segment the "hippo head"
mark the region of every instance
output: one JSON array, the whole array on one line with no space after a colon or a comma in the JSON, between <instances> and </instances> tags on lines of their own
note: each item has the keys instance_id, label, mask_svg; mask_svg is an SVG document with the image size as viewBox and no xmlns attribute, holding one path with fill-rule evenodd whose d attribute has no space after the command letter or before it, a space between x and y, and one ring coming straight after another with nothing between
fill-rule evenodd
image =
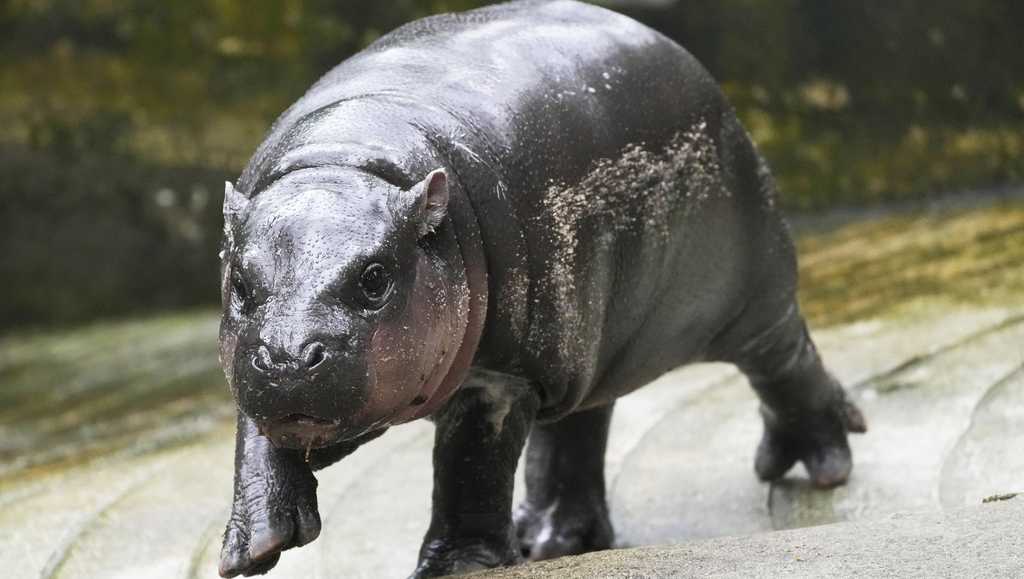
<instances>
[{"instance_id":1,"label":"hippo head","mask_svg":"<svg viewBox=\"0 0 1024 579\"><path fill-rule=\"evenodd\" d=\"M346 169L332 172L329 179L299 174L287 176L250 199L227 184L225 195L225 241L222 282L221 362L240 411L255 421L261 432L279 447L314 448L353 439L407 419L436 394L461 344L469 301L464 268L459 253L451 251L452 232L445 232L448 185L445 171L437 169L406 190L368 173Z\"/></svg>"}]
</instances>

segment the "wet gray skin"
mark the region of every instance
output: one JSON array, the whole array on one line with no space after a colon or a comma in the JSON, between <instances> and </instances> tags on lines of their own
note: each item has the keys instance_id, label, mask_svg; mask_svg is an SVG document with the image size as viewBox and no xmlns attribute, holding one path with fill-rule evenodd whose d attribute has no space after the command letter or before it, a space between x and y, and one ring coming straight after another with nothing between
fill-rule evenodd
<instances>
[{"instance_id":1,"label":"wet gray skin","mask_svg":"<svg viewBox=\"0 0 1024 579\"><path fill-rule=\"evenodd\" d=\"M338 170L323 184L298 172L291 174L250 202L228 188L227 215L247 214L244 222L229 222L231 260L224 269L223 289L227 306L221 332L222 357L241 412L279 447L305 449L356 438L391 423L407 408L423 404L430 391L421 391L448 355L455 352L466 306L464 278L446 272L441 256L416 246L419 239L432 234L434 224L427 185L444 188L444 172L433 173L419 197L410 196L370 175L356 170ZM303 189L303 195L293 195L296 186ZM365 197L344 193L362 191Z\"/></svg>"},{"instance_id":2,"label":"wet gray skin","mask_svg":"<svg viewBox=\"0 0 1024 579\"><path fill-rule=\"evenodd\" d=\"M393 32L327 74L279 118L235 185L226 187L221 361L239 407L234 504L220 561L223 576L260 574L272 568L283 550L313 541L321 530L313 471L338 460L394 424L429 416L436 422L433 511L414 576L426 577L607 548L614 541L605 498L603 455L613 402L673 368L703 359L732 362L746 374L761 400L765 429L754 466L760 478L777 479L799 460L819 488L842 484L852 468L846 432L864 430L864 420L823 366L796 305L795 253L767 169L709 74L684 49L642 25L606 10L573 1L514 3L414 22ZM512 476L528 435L526 499L512 516Z\"/></svg>"}]
</instances>

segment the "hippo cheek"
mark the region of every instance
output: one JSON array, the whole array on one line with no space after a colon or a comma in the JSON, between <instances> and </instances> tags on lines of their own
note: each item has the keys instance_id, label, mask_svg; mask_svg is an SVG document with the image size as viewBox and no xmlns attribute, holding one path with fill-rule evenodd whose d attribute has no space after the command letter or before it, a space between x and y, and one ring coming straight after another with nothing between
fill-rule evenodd
<instances>
[{"instance_id":1,"label":"hippo cheek","mask_svg":"<svg viewBox=\"0 0 1024 579\"><path fill-rule=\"evenodd\" d=\"M230 332L221 331L219 357L219 361L225 376L228 385L233 394L237 396L234 380L235 354L237 349L238 339Z\"/></svg>"},{"instance_id":2,"label":"hippo cheek","mask_svg":"<svg viewBox=\"0 0 1024 579\"><path fill-rule=\"evenodd\" d=\"M239 366L245 362L237 358L245 348L247 337L240 335L241 329L238 320L232 317L226 310L222 315L219 330L219 362L225 375L226 381L237 401L238 391L236 376L240 379L244 377L247 369Z\"/></svg>"},{"instance_id":3,"label":"hippo cheek","mask_svg":"<svg viewBox=\"0 0 1024 579\"><path fill-rule=\"evenodd\" d=\"M461 336L450 312L442 307L422 308L420 316L406 316L405 323L395 327L379 326L371 342L371 358L375 371L378 385L371 394L382 406L389 408L392 424L406 422L432 403L439 394L459 345L454 339Z\"/></svg>"},{"instance_id":4,"label":"hippo cheek","mask_svg":"<svg viewBox=\"0 0 1024 579\"><path fill-rule=\"evenodd\" d=\"M423 395L422 390L429 378L431 369L425 362L424 350L433 350L432 345L424 341L429 337L420 324L413 323L407 326L382 325L377 328L371 340L369 358L376 384L370 395L370 404L374 407L372 413L392 416L401 412L411 404L421 402L416 399Z\"/></svg>"}]
</instances>

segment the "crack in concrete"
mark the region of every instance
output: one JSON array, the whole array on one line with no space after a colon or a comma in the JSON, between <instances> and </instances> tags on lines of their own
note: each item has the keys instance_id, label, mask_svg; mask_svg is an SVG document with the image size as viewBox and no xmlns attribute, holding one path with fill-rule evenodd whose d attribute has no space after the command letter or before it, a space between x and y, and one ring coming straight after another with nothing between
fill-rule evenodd
<instances>
[{"instance_id":1,"label":"crack in concrete","mask_svg":"<svg viewBox=\"0 0 1024 579\"><path fill-rule=\"evenodd\" d=\"M91 529L95 527L102 517L137 489L146 484L156 476L159 465L154 465L147 472L125 486L111 496L77 525L68 530L64 537L51 553L40 573L40 579L52 579L56 577L70 556L75 546Z\"/></svg>"},{"instance_id":2,"label":"crack in concrete","mask_svg":"<svg viewBox=\"0 0 1024 579\"><path fill-rule=\"evenodd\" d=\"M944 508L960 505L954 499L955 488L952 488L955 469L955 461L964 456L967 441L977 425L979 416L990 408L1015 380L1024 378L1024 361L1015 368L987 388L984 394L975 404L967 427L961 432L956 441L947 453L943 460L939 482L939 494L941 502Z\"/></svg>"}]
</instances>

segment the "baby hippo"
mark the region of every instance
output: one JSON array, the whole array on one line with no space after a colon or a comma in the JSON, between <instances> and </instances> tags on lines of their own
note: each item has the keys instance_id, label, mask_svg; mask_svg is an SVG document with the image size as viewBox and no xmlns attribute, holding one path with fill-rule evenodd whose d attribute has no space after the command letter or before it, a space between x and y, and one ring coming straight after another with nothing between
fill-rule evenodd
<instances>
[{"instance_id":1,"label":"baby hippo","mask_svg":"<svg viewBox=\"0 0 1024 579\"><path fill-rule=\"evenodd\" d=\"M220 356L238 408L233 511L225 534L219 572L225 577L266 573L284 551L314 541L321 530L313 471L336 462L396 424L427 417L435 423L433 512L413 576L430 577L608 548L614 543L605 497L604 455L613 402L672 369L696 361L729 361L745 372L760 399L764 430L754 465L759 478L776 480L800 460L819 488L846 482L852 464L846 433L864 431L864 419L823 366L797 306L795 251L778 209L772 177L711 76L693 57L667 37L609 10L571 1L525 1L419 20L388 34L328 73L278 119L236 183L226 187ZM511 504L515 466L528 437L526 498L513 515Z\"/></svg>"}]
</instances>

